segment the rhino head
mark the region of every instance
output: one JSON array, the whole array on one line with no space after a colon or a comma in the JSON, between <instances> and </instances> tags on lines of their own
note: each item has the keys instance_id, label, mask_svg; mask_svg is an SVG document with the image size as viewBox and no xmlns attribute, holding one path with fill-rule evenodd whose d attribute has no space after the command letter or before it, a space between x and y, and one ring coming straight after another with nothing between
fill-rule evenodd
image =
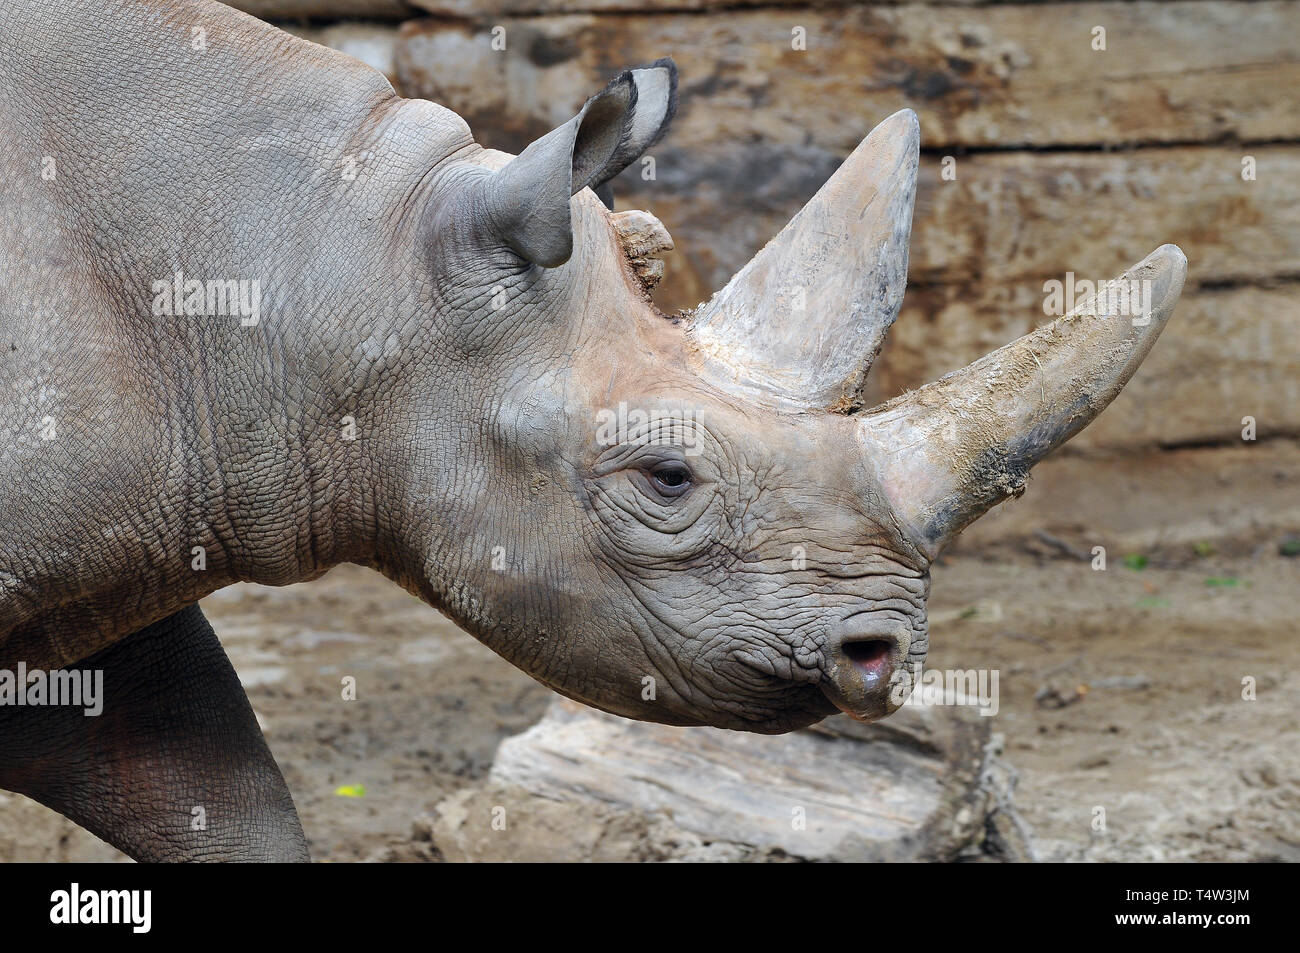
<instances>
[{"instance_id":1,"label":"rhino head","mask_svg":"<svg viewBox=\"0 0 1300 953\"><path fill-rule=\"evenodd\" d=\"M651 216L610 212L594 192L660 137L675 105L675 69L662 61L621 75L566 122L513 157L473 147L438 168L420 228L424 271L418 294L428 333L403 372L405 421L377 472L383 529L376 564L444 611L504 657L562 694L620 715L667 723L778 732L804 726L839 710L868 721L897 709L927 648L928 568L947 542L992 505L1022 492L1031 466L1093 420L1135 372L1171 313L1184 280L1185 258L1167 244L1126 274L1151 289L1143 308L1083 307L935 382L869 410L861 407L863 382L903 299L919 151L918 119L906 109L879 124L800 213L711 300L688 314L664 315L649 301L647 253L671 245Z\"/></svg>"}]
</instances>

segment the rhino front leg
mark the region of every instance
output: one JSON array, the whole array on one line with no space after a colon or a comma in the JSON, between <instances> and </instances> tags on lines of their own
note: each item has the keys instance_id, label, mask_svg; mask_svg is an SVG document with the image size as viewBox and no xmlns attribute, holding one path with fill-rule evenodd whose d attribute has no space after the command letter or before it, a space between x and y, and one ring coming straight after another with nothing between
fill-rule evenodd
<instances>
[{"instance_id":1,"label":"rhino front leg","mask_svg":"<svg viewBox=\"0 0 1300 953\"><path fill-rule=\"evenodd\" d=\"M237 675L201 610L194 604L79 663L75 670L102 671L102 714L88 717L80 707L0 707L0 786L26 795L58 811L138 861L308 861L304 834L285 781L267 746Z\"/></svg>"}]
</instances>

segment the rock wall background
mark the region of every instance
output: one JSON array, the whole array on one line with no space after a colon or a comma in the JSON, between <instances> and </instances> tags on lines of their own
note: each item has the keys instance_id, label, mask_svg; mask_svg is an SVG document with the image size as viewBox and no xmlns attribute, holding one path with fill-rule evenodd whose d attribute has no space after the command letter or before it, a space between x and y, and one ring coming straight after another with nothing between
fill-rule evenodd
<instances>
[{"instance_id":1,"label":"rock wall background","mask_svg":"<svg viewBox=\"0 0 1300 953\"><path fill-rule=\"evenodd\" d=\"M513 152L572 115L584 99L624 67L671 54L681 68L680 109L669 135L654 150L654 179L635 164L614 183L619 207L647 207L664 221L678 244L656 298L665 311L692 306L716 291L810 197L876 122L907 105L920 115L923 151L907 299L871 381L881 400L953 370L1045 321L1043 283L1072 271L1078 278L1109 279L1165 241L1181 244L1189 259L1188 283L1178 310L1152 355L1113 406L1059 457L1035 471L1039 489L975 525L963 544L994 541L1042 527L1146 545L1171 540L1184 520L1223 538L1300 526L1300 170L1300 4L1275 0L1175 0L1171 2L844 2L816 5L726 0L237 0L235 5L366 60L388 73L401 94L434 99L464 115L483 144ZM1075 498L1101 482L1087 528L1070 522ZM1242 441L1243 417L1255 419L1258 440ZM1105 50L1095 49L1098 27L1105 30ZM1176 508L1153 503L1173 493Z\"/></svg>"}]
</instances>

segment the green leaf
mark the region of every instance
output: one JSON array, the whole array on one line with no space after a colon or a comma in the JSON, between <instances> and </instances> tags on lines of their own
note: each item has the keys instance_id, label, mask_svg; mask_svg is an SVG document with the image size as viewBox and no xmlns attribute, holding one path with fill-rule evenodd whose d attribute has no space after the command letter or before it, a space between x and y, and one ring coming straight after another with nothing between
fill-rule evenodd
<instances>
[{"instance_id":1,"label":"green leaf","mask_svg":"<svg viewBox=\"0 0 1300 953\"><path fill-rule=\"evenodd\" d=\"M1147 566L1149 561L1147 556L1143 554L1127 554L1122 559L1122 564L1127 568L1134 570L1142 570Z\"/></svg>"},{"instance_id":2,"label":"green leaf","mask_svg":"<svg viewBox=\"0 0 1300 953\"><path fill-rule=\"evenodd\" d=\"M366 794L366 790L364 785L357 784L355 785L343 785L338 787L334 792L336 796L354 798L363 798Z\"/></svg>"}]
</instances>

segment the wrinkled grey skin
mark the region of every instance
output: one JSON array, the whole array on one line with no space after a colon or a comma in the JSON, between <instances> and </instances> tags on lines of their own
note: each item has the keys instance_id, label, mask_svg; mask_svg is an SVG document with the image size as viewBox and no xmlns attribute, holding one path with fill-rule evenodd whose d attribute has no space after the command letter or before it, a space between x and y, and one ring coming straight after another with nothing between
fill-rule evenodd
<instances>
[{"instance_id":1,"label":"wrinkled grey skin","mask_svg":"<svg viewBox=\"0 0 1300 953\"><path fill-rule=\"evenodd\" d=\"M148 669L137 632L188 646L174 667L214 671L227 714L213 720L259 764L258 798L236 795L240 764L211 769L211 792L235 825L219 851L157 827L187 821L203 737L171 743L119 733L127 762L138 747L170 766L152 796L176 809L145 838L121 819L87 817L84 801L115 786L111 775L77 786L22 766L21 750L47 746L46 774L83 759L63 726L54 745L30 712L20 725L0 712L0 785L33 794L139 858L305 857L305 845L274 763L220 666L193 602L235 580L285 586L349 561L378 568L554 690L614 713L662 722L782 733L843 709L864 719L890 712L889 676L926 653L930 542L907 523L876 466L857 451L863 424L848 414L795 412L717 387L694 370L681 328L649 305L599 201L586 189L619 170L658 134L672 107L630 79L591 101L565 138L564 126L513 161L480 148L461 119L432 103L400 99L373 70L207 1L62 4L17 0L0 9L0 667L56 668L107 652L109 671ZM180 270L191 277L261 281L261 323L245 328L235 316L154 317L152 283ZM618 405L688 413L692 455L676 443L601 443L595 418ZM142 718L165 706L162 688L130 698ZM205 30L206 51L193 49L194 27ZM195 546L206 552L206 569L192 569ZM854 657L845 643L880 647Z\"/></svg>"}]
</instances>

